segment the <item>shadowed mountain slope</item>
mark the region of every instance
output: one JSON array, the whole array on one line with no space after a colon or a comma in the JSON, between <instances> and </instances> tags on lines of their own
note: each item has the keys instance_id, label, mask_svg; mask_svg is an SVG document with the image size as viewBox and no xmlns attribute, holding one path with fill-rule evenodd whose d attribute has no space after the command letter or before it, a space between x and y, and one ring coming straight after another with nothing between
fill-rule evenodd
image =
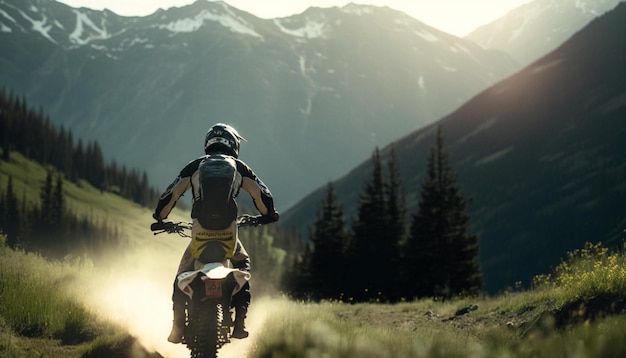
<instances>
[{"instance_id":1,"label":"shadowed mountain slope","mask_svg":"<svg viewBox=\"0 0 626 358\"><path fill-rule=\"evenodd\" d=\"M394 143L412 212L416 210L420 187L425 175L428 154L435 141L436 126L442 125L446 147L464 193L473 199L469 209L473 230L480 235L481 259L487 291L493 292L522 281L527 285L532 276L546 271L565 257L566 252L581 247L585 241L602 241L610 246L620 244L626 224L626 73L626 39L615 34L626 33L626 4L621 4L614 10L600 17L552 53L516 74L481 93L456 111L430 126L415 132ZM354 214L358 195L365 180L371 175L371 163L366 161L335 183L337 196L349 215ZM283 215L282 226L304 228L314 217L314 211L325 192L320 188ZM388 146L382 152L385 157L389 152Z\"/></svg>"}]
</instances>

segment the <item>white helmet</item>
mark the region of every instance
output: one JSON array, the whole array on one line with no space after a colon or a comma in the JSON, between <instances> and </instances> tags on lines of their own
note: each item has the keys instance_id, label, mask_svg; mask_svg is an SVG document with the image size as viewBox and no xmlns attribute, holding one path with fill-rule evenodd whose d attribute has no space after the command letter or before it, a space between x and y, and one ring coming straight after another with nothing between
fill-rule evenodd
<instances>
[{"instance_id":1,"label":"white helmet","mask_svg":"<svg viewBox=\"0 0 626 358\"><path fill-rule=\"evenodd\" d=\"M239 157L240 141L245 140L232 126L221 123L217 123L210 128L206 135L204 144L205 154L218 153L227 154L237 158Z\"/></svg>"}]
</instances>

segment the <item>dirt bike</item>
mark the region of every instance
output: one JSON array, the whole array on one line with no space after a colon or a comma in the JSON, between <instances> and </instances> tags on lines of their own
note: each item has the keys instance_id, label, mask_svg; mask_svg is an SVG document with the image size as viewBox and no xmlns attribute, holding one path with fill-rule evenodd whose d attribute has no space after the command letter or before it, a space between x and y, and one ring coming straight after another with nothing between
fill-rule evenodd
<instances>
[{"instance_id":1,"label":"dirt bike","mask_svg":"<svg viewBox=\"0 0 626 358\"><path fill-rule=\"evenodd\" d=\"M184 333L184 340L191 353L191 358L214 358L221 347L230 342L231 329L234 325L230 308L232 295L238 292L250 278L250 273L229 267L222 262L211 262L205 264L198 270L184 272L178 275L178 287L189 296L186 311L186 325ZM155 235L163 233L174 233L184 237L191 237L187 232L191 227L191 223L183 222L159 222L151 224L151 229ZM243 215L237 218L238 227L260 225L258 216Z\"/></svg>"}]
</instances>

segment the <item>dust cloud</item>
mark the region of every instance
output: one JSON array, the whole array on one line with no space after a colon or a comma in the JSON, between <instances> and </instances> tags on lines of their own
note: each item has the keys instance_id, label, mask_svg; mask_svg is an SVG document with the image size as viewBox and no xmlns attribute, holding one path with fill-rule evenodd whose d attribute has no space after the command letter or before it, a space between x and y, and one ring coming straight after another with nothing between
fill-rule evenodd
<instances>
[{"instance_id":1,"label":"dust cloud","mask_svg":"<svg viewBox=\"0 0 626 358\"><path fill-rule=\"evenodd\" d=\"M83 288L84 298L88 307L108 320L125 328L148 350L156 352L167 358L188 357L189 353L185 345L167 343L172 321L172 304L171 300L173 280L182 254L188 242L187 238L181 238L175 235L166 235L154 236L148 231L144 237L134 237L131 249L113 254L98 260L107 263L92 277L88 278L88 283ZM260 302L256 306L254 298L246 322L251 337L241 340L234 339L220 350L219 357L245 357L255 337L255 332L260 328L265 317Z\"/></svg>"},{"instance_id":2,"label":"dust cloud","mask_svg":"<svg viewBox=\"0 0 626 358\"><path fill-rule=\"evenodd\" d=\"M256 340L257 336L262 329L267 317L268 311L267 307L272 305L272 298L255 298L253 295L246 322L246 328L250 334L248 338L239 340L240 339L231 339L231 343L227 344L220 350L218 356L223 358L236 357L246 357Z\"/></svg>"}]
</instances>

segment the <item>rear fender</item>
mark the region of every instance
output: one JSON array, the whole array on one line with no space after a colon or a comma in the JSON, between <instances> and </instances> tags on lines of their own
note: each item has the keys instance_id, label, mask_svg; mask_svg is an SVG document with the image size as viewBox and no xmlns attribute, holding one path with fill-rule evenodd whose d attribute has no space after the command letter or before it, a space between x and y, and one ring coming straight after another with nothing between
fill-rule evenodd
<instances>
[{"instance_id":1,"label":"rear fender","mask_svg":"<svg viewBox=\"0 0 626 358\"><path fill-rule=\"evenodd\" d=\"M191 286L192 281L199 275L202 280L208 280L206 279L216 280L225 279L231 272L235 282L235 286L233 290L232 295L238 292L249 279L251 276L249 272L242 271L237 269L225 267L222 263L216 262L206 264L199 270L183 272L177 276L177 284L180 289L191 298L193 295L193 290Z\"/></svg>"}]
</instances>

